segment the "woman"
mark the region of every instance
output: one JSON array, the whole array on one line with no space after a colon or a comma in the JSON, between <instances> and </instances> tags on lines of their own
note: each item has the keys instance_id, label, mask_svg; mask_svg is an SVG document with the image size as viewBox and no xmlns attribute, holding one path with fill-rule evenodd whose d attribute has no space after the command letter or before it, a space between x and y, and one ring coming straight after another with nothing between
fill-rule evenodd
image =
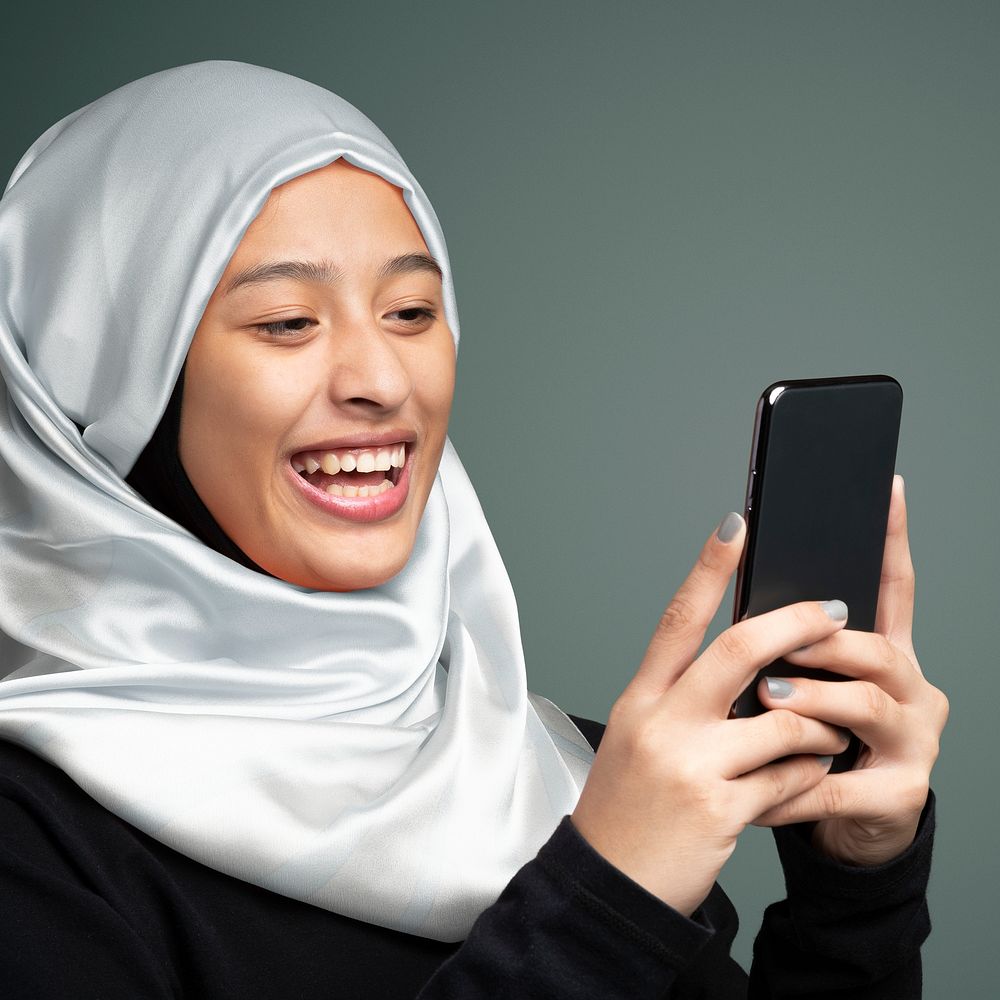
<instances>
[{"instance_id":1,"label":"woman","mask_svg":"<svg viewBox=\"0 0 1000 1000\"><path fill-rule=\"evenodd\" d=\"M715 879L748 822L775 826L790 899L767 910L750 979L751 995L810 996L836 988L858 997L917 995L933 817L928 781L947 710L944 696L924 680L910 646L912 589L901 482L894 491L877 636L847 630L841 602L803 602L733 626L695 656L740 555L745 528L738 514L725 517L659 624L642 664L603 726L571 718L527 689L513 592L473 489L446 435L459 331L447 252L433 209L390 142L358 111L322 88L274 71L225 60L164 70L123 87L52 125L18 163L0 205L0 270L4 284L0 360L7 399L0 412L3 681L0 685L0 876L9 914L0 946L0 978L19 996L226 997L746 996L748 978L728 956L736 915ZM855 683L799 682L761 695L774 710L755 720L728 720L726 707L760 667L778 656L847 673ZM845 745L846 726L869 746L857 772L828 776L829 757Z\"/></svg>"}]
</instances>

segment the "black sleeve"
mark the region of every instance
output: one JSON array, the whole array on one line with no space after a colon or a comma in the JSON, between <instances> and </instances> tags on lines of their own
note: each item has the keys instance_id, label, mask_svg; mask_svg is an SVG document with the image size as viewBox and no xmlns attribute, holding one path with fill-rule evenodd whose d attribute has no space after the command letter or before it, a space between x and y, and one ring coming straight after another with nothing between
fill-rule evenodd
<instances>
[{"instance_id":1,"label":"black sleeve","mask_svg":"<svg viewBox=\"0 0 1000 1000\"><path fill-rule=\"evenodd\" d=\"M809 843L809 823L774 829L774 834L785 875L787 898L768 907L755 946L750 978L750 998L820 1000L851 996L852 1000L918 1000L922 994L921 946L931 930L925 894L929 877L934 829L934 795L930 793L913 843L900 857L878 867L863 868L840 864L817 853Z\"/></svg>"},{"instance_id":2,"label":"black sleeve","mask_svg":"<svg viewBox=\"0 0 1000 1000\"><path fill-rule=\"evenodd\" d=\"M738 924L734 907L717 884L690 920L672 909L599 855L565 815L552 836L508 884L496 903L481 914L464 943L439 955L435 943L349 920L206 869L132 829L84 795L64 774L19 748L8 746L6 772L0 771L0 888L5 916L0 934L0 992L6 1000L67 996L66 983L80 1000L176 1000L183 996L329 996L329 983L344 983L345 962L368 991L345 990L341 995L414 997L424 1000L507 998L670 1000L747 1000L748 977L729 955ZM788 885L788 900L769 908L756 945L751 997L851 998L919 997L919 948L929 929L924 898L933 828L933 800L929 799L915 842L902 857L880 868L856 869L820 858L797 827L775 831ZM369 989L380 976L385 989Z\"/></svg>"},{"instance_id":3,"label":"black sleeve","mask_svg":"<svg viewBox=\"0 0 1000 1000\"><path fill-rule=\"evenodd\" d=\"M728 954L739 925L732 903L717 884L689 920L613 866L582 837L567 814L533 861L523 866L505 888L497 902L480 915L462 946L435 972L416 1000L478 1000L512 998L558 1000L645 1000L746 1000L747 974ZM596 751L606 726L592 720L569 716Z\"/></svg>"},{"instance_id":4,"label":"black sleeve","mask_svg":"<svg viewBox=\"0 0 1000 1000\"><path fill-rule=\"evenodd\" d=\"M726 1000L746 997L746 975L727 954L736 930L735 911L718 886L690 920L644 889L603 858L578 832L566 815L534 860L522 867L495 903L480 915L462 946L440 967L418 995L418 1000L502 1000L506 998L561 1000L678 1000L699 997Z\"/></svg>"},{"instance_id":5,"label":"black sleeve","mask_svg":"<svg viewBox=\"0 0 1000 1000\"><path fill-rule=\"evenodd\" d=\"M3 893L3 923L0 940L0 992L6 1000L35 1000L65 997L67 984L72 984L74 997L107 1000L174 1000L177 996L171 976L130 923L98 894L90 890L58 848L55 841L21 803L0 794L0 883Z\"/></svg>"},{"instance_id":6,"label":"black sleeve","mask_svg":"<svg viewBox=\"0 0 1000 1000\"><path fill-rule=\"evenodd\" d=\"M600 856L565 815L547 842L505 887L497 902L481 914L463 943L442 950L439 944L348 919L226 876L171 851L112 815L48 763L19 748L8 746L6 772L0 771L0 890L5 916L0 933L0 994L6 1000L74 997L83 1000L159 1000L232 996L256 998L342 996L472 1000L544 997L548 1000L746 998L746 974L727 955L737 927L735 909L717 886L690 919L673 910Z\"/></svg>"}]
</instances>

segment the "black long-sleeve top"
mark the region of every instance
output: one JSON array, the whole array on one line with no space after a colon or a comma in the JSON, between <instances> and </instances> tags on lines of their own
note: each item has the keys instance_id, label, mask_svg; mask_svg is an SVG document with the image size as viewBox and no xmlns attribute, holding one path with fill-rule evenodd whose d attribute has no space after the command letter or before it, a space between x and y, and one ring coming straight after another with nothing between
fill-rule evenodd
<instances>
[{"instance_id":1,"label":"black long-sleeve top","mask_svg":"<svg viewBox=\"0 0 1000 1000\"><path fill-rule=\"evenodd\" d=\"M451 1000L513 998L667 1000L750 998L918 998L922 989L919 949L930 929L925 897L933 835L933 796L927 804L916 839L903 856L877 868L853 868L825 859L810 848L805 828L789 827L775 831L789 895L766 909L749 978L728 954L738 926L735 909L718 884L689 920L645 890L591 848L566 815L533 860L523 866L459 945L437 942L354 920L280 895L208 868L165 846L109 812L55 767L24 749L0 739L0 994L8 1000L217 1000L333 1000L337 998ZM596 749L604 726L574 719Z\"/></svg>"}]
</instances>

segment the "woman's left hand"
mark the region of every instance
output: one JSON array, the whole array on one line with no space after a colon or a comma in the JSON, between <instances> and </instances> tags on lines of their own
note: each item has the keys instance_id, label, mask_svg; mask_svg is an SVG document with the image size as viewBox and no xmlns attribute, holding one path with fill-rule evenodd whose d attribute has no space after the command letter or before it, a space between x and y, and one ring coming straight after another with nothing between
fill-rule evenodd
<instances>
[{"instance_id":1,"label":"woman's left hand","mask_svg":"<svg viewBox=\"0 0 1000 1000\"><path fill-rule=\"evenodd\" d=\"M901 854L912 843L928 793L930 772L938 755L940 735L949 714L948 698L924 678L912 646L914 575L908 543L906 511L902 477L894 477L874 633L844 629L784 658L790 663L827 669L853 678L847 681L823 681L801 678L782 679L792 688L783 698L770 693L764 680L757 693L765 707L784 708L849 729L865 744L853 771L830 774L808 791L757 817L754 825L769 826L815 821L811 843L822 853L844 863L865 866L881 864Z\"/></svg>"}]
</instances>

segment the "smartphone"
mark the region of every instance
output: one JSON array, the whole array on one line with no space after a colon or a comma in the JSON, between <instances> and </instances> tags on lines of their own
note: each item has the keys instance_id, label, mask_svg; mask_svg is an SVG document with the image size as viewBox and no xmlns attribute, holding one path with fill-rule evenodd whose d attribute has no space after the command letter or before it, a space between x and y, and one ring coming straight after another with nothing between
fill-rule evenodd
<instances>
[{"instance_id":1,"label":"smartphone","mask_svg":"<svg viewBox=\"0 0 1000 1000\"><path fill-rule=\"evenodd\" d=\"M733 623L800 601L842 599L848 606L847 629L874 631L881 569L901 415L902 391L900 384L887 374L779 381L765 388L756 406L745 506L747 537L737 573ZM765 667L732 706L733 717L754 716L766 710L757 697L757 685L764 676L807 676L840 681L847 678L821 669L800 667L779 658ZM833 760L831 771L850 770L862 746L854 735L847 749Z\"/></svg>"}]
</instances>

